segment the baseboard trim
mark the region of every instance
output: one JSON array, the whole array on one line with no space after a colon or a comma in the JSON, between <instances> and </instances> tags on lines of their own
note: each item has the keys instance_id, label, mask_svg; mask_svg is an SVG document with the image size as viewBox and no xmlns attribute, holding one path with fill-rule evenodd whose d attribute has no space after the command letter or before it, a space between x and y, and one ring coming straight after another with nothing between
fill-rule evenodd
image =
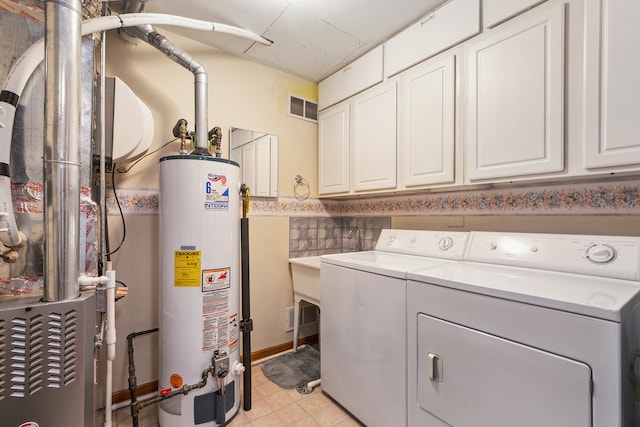
<instances>
[{"instance_id":1,"label":"baseboard trim","mask_svg":"<svg viewBox=\"0 0 640 427\"><path fill-rule=\"evenodd\" d=\"M142 396L156 392L158 389L158 380L153 381L139 385L136 389L137 396ZM126 389L117 391L112 394L112 403L115 404L124 402L129 401L131 397L129 389Z\"/></svg>"},{"instance_id":2,"label":"baseboard trim","mask_svg":"<svg viewBox=\"0 0 640 427\"><path fill-rule=\"evenodd\" d=\"M289 342L256 351L251 353L251 357L252 363L288 350L292 349L293 345L293 341L289 341ZM137 396L142 396L156 392L158 389L158 380L138 385L136 389ZM112 403L115 404L125 402L130 400L130 391L127 389L117 391L112 394ZM313 345L319 342L319 334L315 334L309 336L301 337L298 341L300 345Z\"/></svg>"}]
</instances>

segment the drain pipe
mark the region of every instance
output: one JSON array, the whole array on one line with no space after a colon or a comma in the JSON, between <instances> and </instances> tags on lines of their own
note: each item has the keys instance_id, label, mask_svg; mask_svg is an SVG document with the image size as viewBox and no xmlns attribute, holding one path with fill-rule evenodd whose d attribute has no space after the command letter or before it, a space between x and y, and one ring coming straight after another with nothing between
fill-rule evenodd
<instances>
[{"instance_id":1,"label":"drain pipe","mask_svg":"<svg viewBox=\"0 0 640 427\"><path fill-rule=\"evenodd\" d=\"M44 173L45 177L44 238L45 253L44 262L44 300L49 302L73 299L79 295L78 273L79 269L80 163L79 141L81 93L81 39L82 5L80 0L45 0L45 122Z\"/></svg>"},{"instance_id":2,"label":"drain pipe","mask_svg":"<svg viewBox=\"0 0 640 427\"><path fill-rule=\"evenodd\" d=\"M194 74L195 84L195 118L196 146L192 154L211 156L208 146L208 134L207 130L208 110L207 95L208 97L208 77L204 68L191 56L171 43L168 39L157 32L152 25L142 25L137 27L125 28L122 31L129 35L140 39L148 43L168 56L169 58ZM123 13L142 13L147 0L125 0L122 7Z\"/></svg>"}]
</instances>

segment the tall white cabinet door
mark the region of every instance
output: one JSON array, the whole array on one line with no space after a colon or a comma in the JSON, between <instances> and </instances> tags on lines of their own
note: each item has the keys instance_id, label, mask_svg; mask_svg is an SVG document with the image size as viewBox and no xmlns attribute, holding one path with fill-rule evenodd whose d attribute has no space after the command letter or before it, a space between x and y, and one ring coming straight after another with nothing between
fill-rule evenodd
<instances>
[{"instance_id":1,"label":"tall white cabinet door","mask_svg":"<svg viewBox=\"0 0 640 427\"><path fill-rule=\"evenodd\" d=\"M252 195L263 197L274 196L271 192L271 176L272 172L271 167L271 162L272 158L271 153L271 135L266 135L255 141L256 163L255 167L256 171L256 177L255 188L252 192Z\"/></svg>"},{"instance_id":2,"label":"tall white cabinet door","mask_svg":"<svg viewBox=\"0 0 640 427\"><path fill-rule=\"evenodd\" d=\"M454 176L455 128L455 56L452 54L441 59L428 62L409 70L401 78L402 107L402 136L399 145L402 157L400 171L405 187L453 182Z\"/></svg>"},{"instance_id":3,"label":"tall white cabinet door","mask_svg":"<svg viewBox=\"0 0 640 427\"><path fill-rule=\"evenodd\" d=\"M349 103L344 102L319 113L318 121L319 137L319 161L318 168L319 194L345 193L349 191Z\"/></svg>"},{"instance_id":4,"label":"tall white cabinet door","mask_svg":"<svg viewBox=\"0 0 640 427\"><path fill-rule=\"evenodd\" d=\"M396 84L394 80L375 87L354 98L352 102L352 139L351 143L352 155L352 179L354 192L396 188Z\"/></svg>"},{"instance_id":5,"label":"tall white cabinet door","mask_svg":"<svg viewBox=\"0 0 640 427\"><path fill-rule=\"evenodd\" d=\"M564 170L563 150L564 146L563 122L564 34L564 4L556 2L543 5L496 27L467 46L468 79L467 84L467 106L465 124L465 140L467 151L467 179L471 181L505 178L516 178Z\"/></svg>"},{"instance_id":6,"label":"tall white cabinet door","mask_svg":"<svg viewBox=\"0 0 640 427\"><path fill-rule=\"evenodd\" d=\"M586 44L586 65L585 156L585 167L592 168L640 164L640 81L638 74L640 67L640 39L638 35L637 24L640 19L640 1L600 0L588 0L585 2L587 19Z\"/></svg>"},{"instance_id":7,"label":"tall white cabinet door","mask_svg":"<svg viewBox=\"0 0 640 427\"><path fill-rule=\"evenodd\" d=\"M243 181L249 188L251 192L255 191L256 185L256 145L252 143L245 145L241 147L241 155L240 157L241 161L240 165L242 176Z\"/></svg>"}]
</instances>

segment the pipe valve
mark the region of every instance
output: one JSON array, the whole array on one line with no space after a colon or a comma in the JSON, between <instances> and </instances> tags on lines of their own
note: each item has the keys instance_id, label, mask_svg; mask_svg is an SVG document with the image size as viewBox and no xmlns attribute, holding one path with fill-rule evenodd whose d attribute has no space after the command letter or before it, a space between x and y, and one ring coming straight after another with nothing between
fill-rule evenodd
<instances>
[{"instance_id":1,"label":"pipe valve","mask_svg":"<svg viewBox=\"0 0 640 427\"><path fill-rule=\"evenodd\" d=\"M187 127L188 123L186 119L179 119L176 124L173 128L173 134L175 138L180 138L181 144L179 153L182 155L187 155L188 151L186 147L186 140L191 138L188 131Z\"/></svg>"}]
</instances>

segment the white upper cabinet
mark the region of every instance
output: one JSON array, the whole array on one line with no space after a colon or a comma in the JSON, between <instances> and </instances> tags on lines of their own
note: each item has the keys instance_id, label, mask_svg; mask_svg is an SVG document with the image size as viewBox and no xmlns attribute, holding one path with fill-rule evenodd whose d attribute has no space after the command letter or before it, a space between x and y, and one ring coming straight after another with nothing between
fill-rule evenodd
<instances>
[{"instance_id":1,"label":"white upper cabinet","mask_svg":"<svg viewBox=\"0 0 640 427\"><path fill-rule=\"evenodd\" d=\"M396 82L387 82L369 89L358 95L320 112L319 117L319 195L335 194L336 195L392 189L396 188Z\"/></svg>"},{"instance_id":2,"label":"white upper cabinet","mask_svg":"<svg viewBox=\"0 0 640 427\"><path fill-rule=\"evenodd\" d=\"M401 182L404 187L411 187L450 183L454 182L455 128L455 78L456 70L455 55L451 53L441 58L436 58L406 71L400 76L401 116L402 129L398 146L401 157L399 171L401 175Z\"/></svg>"},{"instance_id":3,"label":"white upper cabinet","mask_svg":"<svg viewBox=\"0 0 640 427\"><path fill-rule=\"evenodd\" d=\"M319 153L318 178L320 195L347 193L350 187L349 176L349 102L344 102L319 113L318 121L319 137Z\"/></svg>"},{"instance_id":4,"label":"white upper cabinet","mask_svg":"<svg viewBox=\"0 0 640 427\"><path fill-rule=\"evenodd\" d=\"M383 81L383 46L378 46L352 63L327 78L319 83L318 105L318 109L322 110L355 94Z\"/></svg>"},{"instance_id":5,"label":"white upper cabinet","mask_svg":"<svg viewBox=\"0 0 640 427\"><path fill-rule=\"evenodd\" d=\"M545 1L546 0L483 0L483 22L485 28L490 28L518 14L525 10Z\"/></svg>"},{"instance_id":6,"label":"white upper cabinet","mask_svg":"<svg viewBox=\"0 0 640 427\"><path fill-rule=\"evenodd\" d=\"M351 142L353 191L357 192L362 191L392 189L396 187L396 84L393 80L377 86L355 97L352 102L352 125Z\"/></svg>"},{"instance_id":7,"label":"white upper cabinet","mask_svg":"<svg viewBox=\"0 0 640 427\"><path fill-rule=\"evenodd\" d=\"M466 88L465 141L467 152L467 181L519 179L547 173L562 171L564 167L564 45L565 23L564 4L560 2L543 5L490 30L468 43L466 50L467 80Z\"/></svg>"},{"instance_id":8,"label":"white upper cabinet","mask_svg":"<svg viewBox=\"0 0 640 427\"><path fill-rule=\"evenodd\" d=\"M452 0L426 16L413 25L385 43L384 61L385 75L391 76L468 38L480 32L480 0Z\"/></svg>"},{"instance_id":9,"label":"white upper cabinet","mask_svg":"<svg viewBox=\"0 0 640 427\"><path fill-rule=\"evenodd\" d=\"M640 22L640 1L634 0L625 1L615 0L586 0L585 5L587 18L585 104L585 154L584 163L585 168L621 167L635 164L635 171L640 167L640 79L638 74L640 70L640 36L638 32L638 22Z\"/></svg>"}]
</instances>

